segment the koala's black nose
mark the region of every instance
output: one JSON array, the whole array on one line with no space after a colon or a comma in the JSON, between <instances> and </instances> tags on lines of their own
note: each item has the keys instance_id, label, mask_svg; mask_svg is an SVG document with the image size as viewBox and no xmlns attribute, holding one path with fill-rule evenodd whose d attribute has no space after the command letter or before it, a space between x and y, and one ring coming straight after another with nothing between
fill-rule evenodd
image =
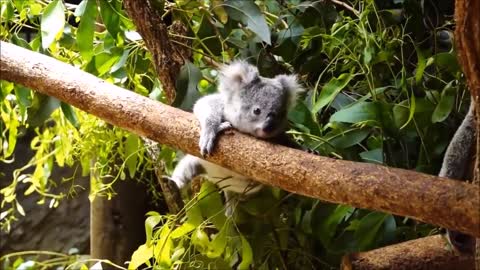
<instances>
[{"instance_id":1,"label":"koala's black nose","mask_svg":"<svg viewBox=\"0 0 480 270\"><path fill-rule=\"evenodd\" d=\"M264 127L262 128L264 132L268 133L272 132L275 128L275 123L272 121L268 121Z\"/></svg>"}]
</instances>

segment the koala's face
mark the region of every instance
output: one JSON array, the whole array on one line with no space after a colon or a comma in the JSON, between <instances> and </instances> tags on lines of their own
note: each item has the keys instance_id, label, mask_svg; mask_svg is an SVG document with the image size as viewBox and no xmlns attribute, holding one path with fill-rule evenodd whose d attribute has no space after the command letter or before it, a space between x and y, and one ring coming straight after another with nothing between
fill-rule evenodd
<instances>
[{"instance_id":1,"label":"koala's face","mask_svg":"<svg viewBox=\"0 0 480 270\"><path fill-rule=\"evenodd\" d=\"M242 132L247 133L260 138L271 138L276 136L285 131L287 124L287 105L289 94L287 90L277 80L259 77L257 77L252 81L245 85L238 91L233 91L225 97L225 106L224 113L227 121L231 123L233 127Z\"/></svg>"},{"instance_id":2,"label":"koala's face","mask_svg":"<svg viewBox=\"0 0 480 270\"><path fill-rule=\"evenodd\" d=\"M295 75L279 75L274 78L265 78L260 76L256 67L249 64L243 61L236 61L224 67L220 72L219 91L222 95L224 100L224 117L235 128L242 132L247 133L260 138L271 138L276 136L285 131L287 127L287 116L288 110L295 102L298 93L302 91Z\"/></svg>"}]
</instances>

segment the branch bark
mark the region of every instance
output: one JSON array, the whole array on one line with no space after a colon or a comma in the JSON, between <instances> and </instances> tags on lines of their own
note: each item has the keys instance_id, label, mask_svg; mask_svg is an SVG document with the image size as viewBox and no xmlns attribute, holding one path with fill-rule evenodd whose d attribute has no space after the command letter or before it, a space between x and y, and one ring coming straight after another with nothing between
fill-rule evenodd
<instances>
[{"instance_id":1,"label":"branch bark","mask_svg":"<svg viewBox=\"0 0 480 270\"><path fill-rule=\"evenodd\" d=\"M189 58L189 51L182 50L171 43L168 34L167 25L163 22L159 13L155 8L151 6L151 2L143 0L124 0L123 3L129 16L134 21L138 31L145 42L148 49L151 53L153 57L155 67L163 88L166 94L169 105L175 100L175 79L180 70L181 66L184 64L185 58ZM182 33L180 24L173 25L178 28L177 31ZM186 34L186 28L184 31Z\"/></svg>"},{"instance_id":2,"label":"branch bark","mask_svg":"<svg viewBox=\"0 0 480 270\"><path fill-rule=\"evenodd\" d=\"M190 49L173 44L168 35L167 25L162 20L160 12L153 7L151 1L140 0L124 0L123 2L128 15L132 19L153 57L155 69L159 78L162 83L163 90L166 94L169 105L174 101L176 92L175 85L176 77L185 60L191 57L191 53ZM156 162L154 166L156 176L160 186L170 213L177 213L184 207L178 188L172 185L162 177L163 171L163 167L161 162ZM144 138L142 139L147 147L148 153L151 159L156 161L159 154L159 148L157 144ZM187 33L187 28L177 20L172 24L172 30L179 36L185 36ZM188 44L189 40L181 40L178 37L176 42Z\"/></svg>"},{"instance_id":3,"label":"branch bark","mask_svg":"<svg viewBox=\"0 0 480 270\"><path fill-rule=\"evenodd\" d=\"M422 269L448 270L453 269L474 270L474 259L472 254L461 254L454 251L443 235L435 235L401 243L369 251L343 256L341 270L390 270L407 269L411 270Z\"/></svg>"},{"instance_id":4,"label":"branch bark","mask_svg":"<svg viewBox=\"0 0 480 270\"><path fill-rule=\"evenodd\" d=\"M480 191L479 187L466 183L406 170L356 162L336 160L311 154L262 141L234 131L234 134L220 137L216 151L207 160L257 180L262 183L279 187L288 191L336 203L342 203L362 208L367 208L415 218L422 221L480 237ZM18 83L59 99L97 116L108 122L161 143L177 148L187 153L199 156L198 144L199 132L198 124L192 114L168 106L105 82L96 77L47 56L36 53L5 42L0 42L0 79Z\"/></svg>"},{"instance_id":5,"label":"branch bark","mask_svg":"<svg viewBox=\"0 0 480 270\"><path fill-rule=\"evenodd\" d=\"M476 157L473 182L480 188L480 20L477 13L480 9L480 0L455 0L455 20L456 24L455 35L455 39L459 61L465 74L472 97L475 101L476 105L477 125L476 128L477 134ZM476 269L480 270L480 238L476 238L476 254L475 259Z\"/></svg>"}]
</instances>

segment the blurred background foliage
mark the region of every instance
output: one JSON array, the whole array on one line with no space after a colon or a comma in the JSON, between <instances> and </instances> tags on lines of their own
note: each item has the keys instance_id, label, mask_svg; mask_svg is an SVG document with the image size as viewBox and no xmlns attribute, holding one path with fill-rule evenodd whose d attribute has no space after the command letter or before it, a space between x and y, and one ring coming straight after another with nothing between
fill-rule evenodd
<instances>
[{"instance_id":1,"label":"blurred background foliage","mask_svg":"<svg viewBox=\"0 0 480 270\"><path fill-rule=\"evenodd\" d=\"M333 158L380 164L434 174L438 172L443 153L468 104L468 97L463 76L459 68L453 46L453 1L387 0L310 1L292 0L241 1L229 0L150 0L167 25L180 20L188 29L187 37L171 31L172 42L193 52L178 75L175 106L189 111L198 97L215 91L217 73L212 62L223 63L242 58L257 66L264 77L282 73L297 73L308 91L289 116L292 137L306 147ZM150 212L145 221L147 241L133 255L129 269L145 264L156 269L170 268L175 265L188 270L193 267L219 269L328 269L338 267L341 256L349 252L366 250L435 233L438 229L406 218L340 205L335 205L269 188L241 203L232 219L224 216L224 202L216 187L206 183L180 214L172 215L164 211ZM0 223L3 230L8 230L12 222L27 214L16 198L19 189L24 186L26 194L39 193L42 199L38 203L54 207L81 187L75 184L76 175L91 175L90 196L115 196L113 184L129 176L150 185L152 199L163 205L153 172L153 165L139 137L105 123L58 100L35 92L22 86L1 80L0 103L0 158L3 163L12 162L17 139L28 133L34 134L30 144L36 155L11 175L0 175L2 197ZM122 0L83 0L76 4L67 4L60 0L1 0L1 39L66 62L107 81L165 103L162 85L155 75L151 56L122 7ZM169 174L178 159L174 149L162 147L160 157L165 174ZM68 179L50 179L53 166L73 166L77 173ZM70 185L69 193L53 193L52 188L58 185ZM14 270L24 262L20 260L3 265Z\"/></svg>"}]
</instances>

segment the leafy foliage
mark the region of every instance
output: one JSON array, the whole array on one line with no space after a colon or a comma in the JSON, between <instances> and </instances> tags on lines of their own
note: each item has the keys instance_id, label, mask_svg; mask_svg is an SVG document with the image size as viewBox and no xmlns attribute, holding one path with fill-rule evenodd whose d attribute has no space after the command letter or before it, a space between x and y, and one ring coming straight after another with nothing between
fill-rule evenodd
<instances>
[{"instance_id":1,"label":"leafy foliage","mask_svg":"<svg viewBox=\"0 0 480 270\"><path fill-rule=\"evenodd\" d=\"M422 1L391 1L351 0L340 6L331 1L269 0L264 1L178 0L174 2L150 0L162 15L165 21L180 20L189 28L188 45L175 40L178 46L190 47L194 53L191 61L187 61L178 77L176 106L188 110L199 96L215 91L216 72L210 64L212 60L220 63L241 57L257 65L262 75L267 76L288 72L298 73L309 91L289 116L293 128L289 133L306 147L331 157L393 166L434 174L438 171L443 153L465 106L465 84L453 51L449 1L436 5ZM365 250L429 234L437 229L408 219L346 206L325 203L269 188L239 204L233 218L224 217L224 203L217 189L207 182L179 215L151 212L145 222L147 240L132 256L130 270L144 264L159 270L177 265L183 268L292 269L335 268L344 253ZM54 207L65 195L48 192L55 181L49 177L53 166L80 166L83 174L92 173L92 195L113 195L113 182L128 177L150 181L151 164L138 137L108 125L53 98L44 96L21 86L1 81L0 138L2 160L7 162L13 158L17 138L26 132L36 132L31 144L36 154L28 164L15 171L10 184L0 190L3 196L0 222L5 229L19 215L27 214L15 198L20 186L27 186L27 193L37 192ZM156 77L151 64L151 57L122 8L120 0L83 0L79 6L64 5L62 1L7 0L2 3L0 35L2 39L70 63L107 81L160 101L165 101L161 84ZM171 171L175 156L172 150L163 147L161 157L166 173ZM38 33L28 41L21 37L26 28Z\"/></svg>"}]
</instances>

